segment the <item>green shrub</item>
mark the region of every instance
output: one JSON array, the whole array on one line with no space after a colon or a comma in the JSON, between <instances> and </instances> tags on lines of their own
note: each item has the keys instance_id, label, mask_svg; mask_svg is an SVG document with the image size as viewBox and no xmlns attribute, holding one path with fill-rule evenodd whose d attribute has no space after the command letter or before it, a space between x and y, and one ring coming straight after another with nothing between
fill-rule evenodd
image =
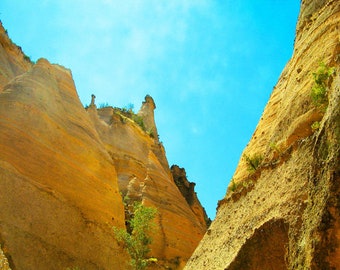
<instances>
[{"instance_id":1,"label":"green shrub","mask_svg":"<svg viewBox=\"0 0 340 270\"><path fill-rule=\"evenodd\" d=\"M279 148L278 147L276 142L272 141L271 141L269 145L270 148L275 151L280 152Z\"/></svg>"},{"instance_id":2,"label":"green shrub","mask_svg":"<svg viewBox=\"0 0 340 270\"><path fill-rule=\"evenodd\" d=\"M131 233L127 232L125 229L113 228L115 236L118 242L122 243L126 248L131 258L130 265L136 270L141 270L147 267L148 263L153 262L158 260L154 258L148 258L148 254L150 251L149 245L151 244L152 240L150 233L155 227L155 223L152 222L156 215L157 211L155 208L145 206L140 203L135 203L133 207L133 214L132 218L128 222L131 228Z\"/></svg>"},{"instance_id":3,"label":"green shrub","mask_svg":"<svg viewBox=\"0 0 340 270\"><path fill-rule=\"evenodd\" d=\"M320 127L320 122L319 121L315 121L311 126L312 130L315 131L319 129Z\"/></svg>"},{"instance_id":4,"label":"green shrub","mask_svg":"<svg viewBox=\"0 0 340 270\"><path fill-rule=\"evenodd\" d=\"M255 172L261 164L263 160L263 156L260 154L254 154L254 155L250 157L245 154L244 156L246 163L248 167L248 171L253 172Z\"/></svg>"},{"instance_id":5,"label":"green shrub","mask_svg":"<svg viewBox=\"0 0 340 270\"><path fill-rule=\"evenodd\" d=\"M237 188L237 184L235 183L234 178L232 178L230 187L228 188L233 192L235 192Z\"/></svg>"},{"instance_id":6,"label":"green shrub","mask_svg":"<svg viewBox=\"0 0 340 270\"><path fill-rule=\"evenodd\" d=\"M32 62L30 57L24 54L24 59L29 62Z\"/></svg>"},{"instance_id":7,"label":"green shrub","mask_svg":"<svg viewBox=\"0 0 340 270\"><path fill-rule=\"evenodd\" d=\"M152 138L156 138L155 137L154 129L152 128L146 131L148 135Z\"/></svg>"},{"instance_id":8,"label":"green shrub","mask_svg":"<svg viewBox=\"0 0 340 270\"><path fill-rule=\"evenodd\" d=\"M106 103L101 103L99 104L99 108L102 109L110 106L109 105L106 101Z\"/></svg>"},{"instance_id":9,"label":"green shrub","mask_svg":"<svg viewBox=\"0 0 340 270\"><path fill-rule=\"evenodd\" d=\"M143 119L142 117L136 114L132 114L132 115L131 119L137 124L145 131L146 131L146 130Z\"/></svg>"},{"instance_id":10,"label":"green shrub","mask_svg":"<svg viewBox=\"0 0 340 270\"><path fill-rule=\"evenodd\" d=\"M127 117L132 120L142 128L142 130L146 131L146 128L142 117L137 114L133 111L134 105L131 103L121 109L117 108L123 116Z\"/></svg>"},{"instance_id":11,"label":"green shrub","mask_svg":"<svg viewBox=\"0 0 340 270\"><path fill-rule=\"evenodd\" d=\"M320 63L319 67L315 73L313 73L314 83L312 87L311 94L311 98L315 106L319 107L326 106L327 106L328 100L327 94L328 90L328 85L330 77L334 74L335 70L335 67L331 68L324 64L325 63Z\"/></svg>"}]
</instances>

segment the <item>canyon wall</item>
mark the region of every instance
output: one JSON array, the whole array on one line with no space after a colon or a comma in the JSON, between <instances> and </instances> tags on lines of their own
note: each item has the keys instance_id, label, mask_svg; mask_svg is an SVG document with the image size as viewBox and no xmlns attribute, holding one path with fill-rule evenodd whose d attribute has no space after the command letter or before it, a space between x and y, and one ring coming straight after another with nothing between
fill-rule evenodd
<instances>
[{"instance_id":1,"label":"canyon wall","mask_svg":"<svg viewBox=\"0 0 340 270\"><path fill-rule=\"evenodd\" d=\"M217 216L184 269L340 269L340 174L339 170L340 114L340 2L333 0L303 0L297 25L293 56L285 67L273 92L249 144L245 148L225 197L218 204ZM326 96L313 97L312 90L322 86L326 91Z\"/></svg>"},{"instance_id":2,"label":"canyon wall","mask_svg":"<svg viewBox=\"0 0 340 270\"><path fill-rule=\"evenodd\" d=\"M197 200L194 208L188 203L175 182L167 161L163 145L159 141L154 118L155 103L151 96L147 95L138 113L134 113L130 110L109 107L97 109L95 104L90 105L87 111L99 135L114 163L117 173L119 188L129 208L134 202L139 201L148 206L157 208L156 229L153 235L152 251L151 255L169 262L174 268L183 265L189 258L206 231L207 225L207 219L202 218L204 210ZM196 196L193 188L190 192L192 196Z\"/></svg>"},{"instance_id":3,"label":"canyon wall","mask_svg":"<svg viewBox=\"0 0 340 270\"><path fill-rule=\"evenodd\" d=\"M124 227L124 210L121 197L119 193L115 168L110 157L103 146L77 95L70 71L58 65L51 65L47 60L41 59L34 66L22 56L20 50L14 50L1 42L1 59L7 60L7 65L1 66L1 73L6 75L0 94L0 141L1 145L0 160L0 240L12 269L61 269L75 265L88 269L98 269L107 266L116 267L124 262L124 257L117 256L120 252L112 234L112 226ZM12 53L8 54L7 49Z\"/></svg>"},{"instance_id":4,"label":"canyon wall","mask_svg":"<svg viewBox=\"0 0 340 270\"><path fill-rule=\"evenodd\" d=\"M81 105L73 80L71 71L59 65L51 64L45 59L41 59L34 63L9 39L4 28L0 24L0 214L0 244L12 270L65 269L75 267L82 269L128 269L129 257L124 247L117 242L114 236L112 227L126 228L126 212L122 198L127 196L131 199L157 208L157 228L153 235L152 256L159 258L159 263L153 266L157 269L168 265L181 269L203 236L207 225L191 208L174 182L165 154L164 146L159 142L154 116L155 105L151 97L147 96L135 120L125 116L121 109L107 108L97 109L93 101L87 110ZM143 128L136 123L136 119L143 123Z\"/></svg>"}]
</instances>

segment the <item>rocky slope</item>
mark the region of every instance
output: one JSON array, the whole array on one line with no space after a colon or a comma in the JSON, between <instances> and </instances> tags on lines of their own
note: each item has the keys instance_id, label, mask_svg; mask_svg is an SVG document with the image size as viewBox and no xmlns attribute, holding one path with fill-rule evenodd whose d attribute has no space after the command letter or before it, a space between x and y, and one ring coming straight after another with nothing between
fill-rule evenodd
<instances>
[{"instance_id":1,"label":"rocky slope","mask_svg":"<svg viewBox=\"0 0 340 270\"><path fill-rule=\"evenodd\" d=\"M252 137L243 154L224 199L220 201L216 218L184 269L340 269L340 174L339 170L340 114L340 2L335 0L303 0L297 26L293 56L284 69ZM322 105L312 102L311 88L322 85L328 91ZM322 69L330 72L322 79L313 78L313 73L321 75Z\"/></svg>"},{"instance_id":2,"label":"rocky slope","mask_svg":"<svg viewBox=\"0 0 340 270\"><path fill-rule=\"evenodd\" d=\"M167 263L181 267L190 256L205 232L206 225L192 210L175 184L166 159L164 148L159 142L153 112L155 106L151 97L146 97L138 116L145 123L143 129L119 110L111 108L97 109L94 103L85 111L77 94L70 70L58 65L50 64L46 59L41 59L35 64L30 61L17 46L12 43L1 24L0 29L0 214L0 244L9 262L11 268L19 270L42 269L65 269L69 267L78 267L82 269L126 269L128 258L127 254L114 238L112 227L125 227L126 218L121 193L158 209L157 221L158 227L154 235L155 240L152 249L153 255Z\"/></svg>"}]
</instances>

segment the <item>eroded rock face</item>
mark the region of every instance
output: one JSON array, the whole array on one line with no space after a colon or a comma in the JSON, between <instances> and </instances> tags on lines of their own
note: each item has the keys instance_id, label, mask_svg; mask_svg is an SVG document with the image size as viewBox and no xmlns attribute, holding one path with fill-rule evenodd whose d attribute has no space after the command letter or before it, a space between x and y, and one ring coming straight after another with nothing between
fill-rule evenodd
<instances>
[{"instance_id":1,"label":"eroded rock face","mask_svg":"<svg viewBox=\"0 0 340 270\"><path fill-rule=\"evenodd\" d=\"M9 74L14 77L10 80L6 77L0 96L0 232L0 242L12 269L63 269L76 266L82 269L118 269L124 265L126 258L122 254L121 248L117 245L112 233L112 226L123 227L125 223L123 206L117 183L117 175L110 156L106 151L93 125L78 98L70 71L58 65L51 65L47 60L41 59L33 66L27 64L28 69L21 68L22 62L16 63L13 56L8 54L6 48L0 47L0 54L10 65L0 66L1 74Z\"/></svg>"},{"instance_id":2,"label":"eroded rock face","mask_svg":"<svg viewBox=\"0 0 340 270\"><path fill-rule=\"evenodd\" d=\"M170 169L175 183L178 188L182 194L182 195L186 200L188 204L197 217L201 224L206 224L207 229L210 226L211 222L200 202L194 189L195 187L195 183L191 182L189 182L187 178L185 169L180 167L176 165L172 165Z\"/></svg>"},{"instance_id":3,"label":"eroded rock face","mask_svg":"<svg viewBox=\"0 0 340 270\"><path fill-rule=\"evenodd\" d=\"M174 269L182 269L206 231L206 223L201 216L203 212L198 201L194 201L194 205L189 205L174 182L165 154L164 146L159 142L154 116L155 103L150 96L146 97L138 114L132 119L123 114L121 109L107 108L97 110L94 95L87 112L83 107L78 97L72 77L71 71L59 65L50 64L47 60L41 59L34 65L8 38L4 29L0 27L0 212L0 244L5 256L0 255L0 260L7 258L11 269L37 270L74 268L87 269L128 269L129 259L122 246L116 243L112 227L125 227L125 211L121 195L129 197L131 201L141 201L146 205L156 207L158 211L151 255L158 258L160 267L170 266Z\"/></svg>"},{"instance_id":4,"label":"eroded rock face","mask_svg":"<svg viewBox=\"0 0 340 270\"><path fill-rule=\"evenodd\" d=\"M157 228L153 234L152 255L160 260L160 264L181 268L191 255L206 231L206 221L202 216L204 211L197 200L190 206L174 182L166 157L163 145L158 141L158 137L148 131L152 128L156 132L154 114L155 105L153 99L147 95L137 116L146 121L141 123L139 118L134 122L136 115L116 108L109 107L97 110L96 106L90 106L87 111L100 136L112 158L117 172L119 185L122 196L127 198L127 202L131 204L135 201L141 201L146 205L157 208L158 212L156 220Z\"/></svg>"},{"instance_id":5,"label":"eroded rock face","mask_svg":"<svg viewBox=\"0 0 340 270\"><path fill-rule=\"evenodd\" d=\"M340 45L339 41L340 25L340 1L318 1L302 1L301 10L297 27L294 54L283 71L266 107L261 119L243 155L251 158L257 156L264 160L251 172L246 158L241 158L226 196L219 204L217 215L205 236L184 269L340 269L340 207L339 203L340 185L339 161L340 123ZM337 69L327 82L328 98L327 110L322 110L313 104L310 93L314 82L312 74L317 72L321 61L328 66ZM317 123L317 128L312 128L313 123Z\"/></svg>"}]
</instances>

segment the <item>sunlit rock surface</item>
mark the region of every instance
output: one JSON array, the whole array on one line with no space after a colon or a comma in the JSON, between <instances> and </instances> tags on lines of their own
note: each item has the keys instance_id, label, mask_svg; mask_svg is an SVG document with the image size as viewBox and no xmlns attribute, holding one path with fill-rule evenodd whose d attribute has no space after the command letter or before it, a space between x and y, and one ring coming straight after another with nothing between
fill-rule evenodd
<instances>
[{"instance_id":1,"label":"sunlit rock surface","mask_svg":"<svg viewBox=\"0 0 340 270\"><path fill-rule=\"evenodd\" d=\"M224 199L220 201L216 218L188 263L186 269L340 269L340 204L339 200L340 176L339 170L340 114L340 1L303 0L301 6L301 10L297 26L293 56L284 69L253 135L243 154ZM311 90L314 83L313 73L317 72L321 62L336 69L327 82L328 96L328 106L326 111L315 108L311 98ZM259 166L251 172L244 156L252 158L257 155L263 159Z\"/></svg>"},{"instance_id":2,"label":"sunlit rock surface","mask_svg":"<svg viewBox=\"0 0 340 270\"><path fill-rule=\"evenodd\" d=\"M201 216L204 211L201 205L196 202L194 207L190 206L175 183L167 161L163 145L159 142L154 117L155 104L152 98L147 95L137 115L142 118L144 124L138 124L133 119L136 115L128 117L129 114L117 108L109 107L98 109L94 106L90 106L87 110L108 152L112 157L118 177L119 186L123 197L128 198L130 204L134 201L141 201L145 204L157 208L158 212L156 220L157 228L153 236L152 255L160 259L166 260L176 265L183 265L191 255L206 231L207 224L205 219Z\"/></svg>"},{"instance_id":3,"label":"sunlit rock surface","mask_svg":"<svg viewBox=\"0 0 340 270\"><path fill-rule=\"evenodd\" d=\"M112 226L124 226L124 211L117 183L117 175L111 158L105 150L77 95L70 71L60 66L50 64L47 60L42 59L30 69L21 75L17 76L4 86L0 95L0 141L1 145L0 160L0 202L0 228L1 238L13 264L18 269L60 269L74 264L90 269L119 265L119 260L113 259L112 255L118 252L111 231Z\"/></svg>"},{"instance_id":4,"label":"sunlit rock surface","mask_svg":"<svg viewBox=\"0 0 340 270\"><path fill-rule=\"evenodd\" d=\"M76 268L85 269L127 269L129 261L127 253L123 245L117 243L112 230L113 226L124 228L127 221L122 197L128 196L131 201L142 201L145 205L157 207L156 229L153 234L152 255L159 259L158 263L153 265L154 270L169 267L181 269L192 253L205 233L207 224L197 213L204 211L196 201L195 210L188 203L174 182L165 154L164 146L159 142L154 116L155 103L150 95L146 97L135 119L124 116L121 109L107 108L97 109L94 95L90 106L86 110L82 105L77 94L70 70L42 59L33 64L9 38L1 25L0 30L0 232L0 245L12 269L36 270Z\"/></svg>"}]
</instances>

